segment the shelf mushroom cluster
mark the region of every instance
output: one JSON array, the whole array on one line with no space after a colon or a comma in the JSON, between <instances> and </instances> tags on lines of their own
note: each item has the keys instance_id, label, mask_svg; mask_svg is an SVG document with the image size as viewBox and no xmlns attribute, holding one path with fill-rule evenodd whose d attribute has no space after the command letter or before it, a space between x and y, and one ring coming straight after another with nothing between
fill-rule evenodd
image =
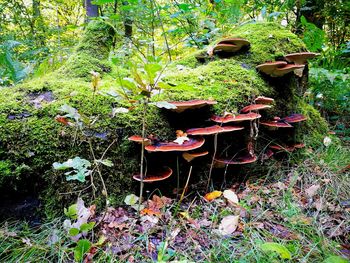
<instances>
[{"instance_id":1,"label":"shelf mushroom cluster","mask_svg":"<svg viewBox=\"0 0 350 263\"><path fill-rule=\"evenodd\" d=\"M294 53L284 56L285 61L278 61L268 62L261 64L256 67L258 71L262 72L263 73L272 77L280 77L285 75L291 72L294 72L297 76L301 77L303 73L303 71L308 59L311 59L319 55L318 53L308 52L301 52L299 53Z\"/></svg>"},{"instance_id":2,"label":"shelf mushroom cluster","mask_svg":"<svg viewBox=\"0 0 350 263\"><path fill-rule=\"evenodd\" d=\"M257 123L262 116L259 111L271 108L274 99L268 97L260 96L255 99L253 104L246 106L241 109L239 114L226 113L222 116L216 115L211 116L210 120L217 124L211 126L205 127L192 128L185 131L176 131L177 135L177 139L173 141L161 141L151 135L146 138L142 138L142 136L134 135L128 138L131 141L143 144L146 151L151 152L182 152L182 156L188 163L194 159L203 156L208 155L209 151L193 151L202 147L205 143L205 136L216 135L223 133L238 131L245 129L244 126L231 125L247 121L253 123ZM228 159L222 158L218 156L214 156L215 167L224 167L227 165L249 164L254 162L258 159L254 152L254 148L251 144L247 146L248 153L237 155ZM276 117L271 121L260 121L259 123L269 129L288 128L292 128L292 124L306 120L302 114L293 114L283 118ZM168 110L181 113L187 110L196 109L218 103L212 100L190 100L188 101L175 101L167 102L175 106L168 109ZM171 177L173 170L166 166L155 171L151 171L144 176L143 182L152 182L164 180ZM285 145L279 145L275 144L270 146L267 155L268 159L277 151L286 151L291 152L304 146L303 144ZM134 174L133 179L141 181L141 174Z\"/></svg>"}]
</instances>

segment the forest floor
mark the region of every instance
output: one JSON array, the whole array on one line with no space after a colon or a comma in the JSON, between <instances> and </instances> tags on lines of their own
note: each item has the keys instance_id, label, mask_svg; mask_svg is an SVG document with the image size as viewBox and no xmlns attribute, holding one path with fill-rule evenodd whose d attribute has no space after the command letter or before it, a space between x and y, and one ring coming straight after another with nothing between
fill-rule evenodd
<instances>
[{"instance_id":1,"label":"forest floor","mask_svg":"<svg viewBox=\"0 0 350 263\"><path fill-rule=\"evenodd\" d=\"M84 236L67 233L67 221L63 223L64 218L59 218L36 228L31 227L24 223L4 223L0 229L0 258L2 262L72 262L75 256L75 261L90 262L286 262L348 262L350 255L349 231L350 225L349 167L339 167L339 160L343 160L348 153L338 147L330 148L319 152L312 152L311 157L295 167L286 168L281 162L275 161L273 174L226 187L226 190L211 192L204 196L195 191L190 191L180 203L179 199L170 199L158 192L150 194L148 200L143 201L140 216L137 211L138 207L137 196L132 194L127 197L124 205L117 207L110 207L102 213L95 213L96 206L86 207L82 204L86 222L96 222L95 228ZM85 246L79 243L78 239L89 240ZM76 248L81 248L81 254Z\"/></svg>"}]
</instances>

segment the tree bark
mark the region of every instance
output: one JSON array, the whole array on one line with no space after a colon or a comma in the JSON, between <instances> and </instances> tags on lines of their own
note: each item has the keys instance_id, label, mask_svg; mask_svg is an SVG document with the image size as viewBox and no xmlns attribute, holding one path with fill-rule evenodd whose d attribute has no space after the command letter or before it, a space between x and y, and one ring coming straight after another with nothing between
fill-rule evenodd
<instances>
[{"instance_id":1,"label":"tree bark","mask_svg":"<svg viewBox=\"0 0 350 263\"><path fill-rule=\"evenodd\" d=\"M94 17L98 17L99 13L98 15L98 7L97 5L93 5L91 2L91 0L85 0L85 6L86 14L89 21L89 18Z\"/></svg>"},{"instance_id":2,"label":"tree bark","mask_svg":"<svg viewBox=\"0 0 350 263\"><path fill-rule=\"evenodd\" d=\"M127 10L124 14L124 36L127 38L131 39L132 35L132 19L130 17L130 12L128 11ZM123 0L122 5L125 6L129 4L128 1L124 1Z\"/></svg>"}]
</instances>

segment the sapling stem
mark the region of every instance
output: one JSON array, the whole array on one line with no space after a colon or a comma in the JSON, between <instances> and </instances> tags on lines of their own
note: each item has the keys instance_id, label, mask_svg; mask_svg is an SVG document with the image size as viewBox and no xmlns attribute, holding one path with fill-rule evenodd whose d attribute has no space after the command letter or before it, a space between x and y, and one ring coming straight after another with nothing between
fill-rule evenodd
<instances>
[{"instance_id":1,"label":"sapling stem","mask_svg":"<svg viewBox=\"0 0 350 263\"><path fill-rule=\"evenodd\" d=\"M210 185L211 177L212 172L215 160L215 158L217 151L217 142L218 134L215 134L214 139L214 151L211 164L209 172L208 180L206 188L206 191L208 191Z\"/></svg>"},{"instance_id":2,"label":"sapling stem","mask_svg":"<svg viewBox=\"0 0 350 263\"><path fill-rule=\"evenodd\" d=\"M140 213L142 201L143 192L144 184L144 167L143 169L144 163L144 149L145 131L146 122L145 120L147 111L148 99L146 99L143 104L142 126L142 139L141 148L140 173L140 190L139 197L138 210L138 214L140 217Z\"/></svg>"}]
</instances>

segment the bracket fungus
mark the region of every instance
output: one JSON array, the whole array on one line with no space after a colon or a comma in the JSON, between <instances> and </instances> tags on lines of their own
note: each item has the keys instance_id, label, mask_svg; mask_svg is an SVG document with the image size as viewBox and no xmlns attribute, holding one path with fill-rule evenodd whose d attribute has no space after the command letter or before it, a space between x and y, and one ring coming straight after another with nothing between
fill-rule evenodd
<instances>
[{"instance_id":1,"label":"bracket fungus","mask_svg":"<svg viewBox=\"0 0 350 263\"><path fill-rule=\"evenodd\" d=\"M275 99L267 97L263 96L257 96L259 97L255 98L254 102L258 104L271 104L275 101L273 100Z\"/></svg>"},{"instance_id":2,"label":"bracket fungus","mask_svg":"<svg viewBox=\"0 0 350 263\"><path fill-rule=\"evenodd\" d=\"M285 122L280 120L276 120L272 121L268 121L260 122L261 125L266 126L273 129L284 128L292 128L293 126L288 123Z\"/></svg>"},{"instance_id":3,"label":"bracket fungus","mask_svg":"<svg viewBox=\"0 0 350 263\"><path fill-rule=\"evenodd\" d=\"M311 59L319 55L319 53L309 52L302 52L298 53L293 53L285 55L285 59L289 62L292 62L298 65L301 65L306 64L308 59Z\"/></svg>"},{"instance_id":4,"label":"bracket fungus","mask_svg":"<svg viewBox=\"0 0 350 263\"><path fill-rule=\"evenodd\" d=\"M210 135L215 134L228 132L240 130L244 129L244 127L228 126L223 126L215 125L213 126L201 128L195 128L187 130L186 133L189 135Z\"/></svg>"},{"instance_id":5,"label":"bracket fungus","mask_svg":"<svg viewBox=\"0 0 350 263\"><path fill-rule=\"evenodd\" d=\"M257 157L256 155L246 154L248 155L244 155L232 158L233 159L229 159L215 158L215 164L217 168L223 167L226 165L234 165L249 164L254 162L257 161Z\"/></svg>"},{"instance_id":6,"label":"bracket fungus","mask_svg":"<svg viewBox=\"0 0 350 263\"><path fill-rule=\"evenodd\" d=\"M188 109L197 109L203 107L207 105L212 105L217 104L217 102L213 100L191 100L187 101L177 101L169 102L169 103L174 105L177 107L174 109L170 109L170 110L180 113Z\"/></svg>"},{"instance_id":7,"label":"bracket fungus","mask_svg":"<svg viewBox=\"0 0 350 263\"><path fill-rule=\"evenodd\" d=\"M173 172L171 168L167 167L163 167L163 168L156 171L153 171L148 174L147 174L144 176L142 181L146 183L148 183L165 180L171 176ZM135 174L134 176L133 174L133 179L137 181L141 181L141 175L139 174Z\"/></svg>"},{"instance_id":8,"label":"bracket fungus","mask_svg":"<svg viewBox=\"0 0 350 263\"><path fill-rule=\"evenodd\" d=\"M233 53L237 52L243 48L244 47L248 47L250 46L250 42L248 40L240 38L226 38L228 39L223 39L218 42L214 47L212 51L213 54L228 53Z\"/></svg>"},{"instance_id":9,"label":"bracket fungus","mask_svg":"<svg viewBox=\"0 0 350 263\"><path fill-rule=\"evenodd\" d=\"M300 149L305 147L305 144L303 143L296 143L298 144L286 145L270 145L269 148L273 150L282 151L292 152L297 149Z\"/></svg>"},{"instance_id":10,"label":"bracket fungus","mask_svg":"<svg viewBox=\"0 0 350 263\"><path fill-rule=\"evenodd\" d=\"M236 122L247 121L251 121L256 119L261 118L261 115L257 113L251 112L250 113L234 115L235 114L228 114L224 116L219 116L215 115L211 117L211 120L218 123L223 123Z\"/></svg>"},{"instance_id":11,"label":"bracket fungus","mask_svg":"<svg viewBox=\"0 0 350 263\"><path fill-rule=\"evenodd\" d=\"M182 151L188 151L193 150L199 148L204 144L205 140L204 138L197 138L195 139L191 138L187 141L183 142L183 144L179 144L174 142L158 142L154 144L145 146L145 149L150 152L161 152Z\"/></svg>"},{"instance_id":12,"label":"bracket fungus","mask_svg":"<svg viewBox=\"0 0 350 263\"><path fill-rule=\"evenodd\" d=\"M304 115L300 114L292 114L292 115L282 118L283 121L289 123L295 123L307 120L307 119Z\"/></svg>"},{"instance_id":13,"label":"bracket fungus","mask_svg":"<svg viewBox=\"0 0 350 263\"><path fill-rule=\"evenodd\" d=\"M249 105L241 109L241 112L245 113L248 112L260 110L265 109L271 108L272 106L264 104L252 104L250 105Z\"/></svg>"},{"instance_id":14,"label":"bracket fungus","mask_svg":"<svg viewBox=\"0 0 350 263\"><path fill-rule=\"evenodd\" d=\"M147 138L141 138L143 137L138 135L135 135L131 136L127 139L130 141L136 142L142 144L142 140L143 141L145 146L149 145L151 144L151 140Z\"/></svg>"},{"instance_id":15,"label":"bracket fungus","mask_svg":"<svg viewBox=\"0 0 350 263\"><path fill-rule=\"evenodd\" d=\"M261 64L256 67L259 71L271 76L272 77L280 77L285 75L289 73L298 69L303 69L304 67L304 65L287 64L287 62L283 61L277 61L273 62L269 62L262 64Z\"/></svg>"},{"instance_id":16,"label":"bracket fungus","mask_svg":"<svg viewBox=\"0 0 350 263\"><path fill-rule=\"evenodd\" d=\"M191 162L194 159L198 157L202 157L203 156L208 155L209 152L207 151L203 151L205 152L186 152L182 154L182 156L187 162Z\"/></svg>"}]
</instances>

